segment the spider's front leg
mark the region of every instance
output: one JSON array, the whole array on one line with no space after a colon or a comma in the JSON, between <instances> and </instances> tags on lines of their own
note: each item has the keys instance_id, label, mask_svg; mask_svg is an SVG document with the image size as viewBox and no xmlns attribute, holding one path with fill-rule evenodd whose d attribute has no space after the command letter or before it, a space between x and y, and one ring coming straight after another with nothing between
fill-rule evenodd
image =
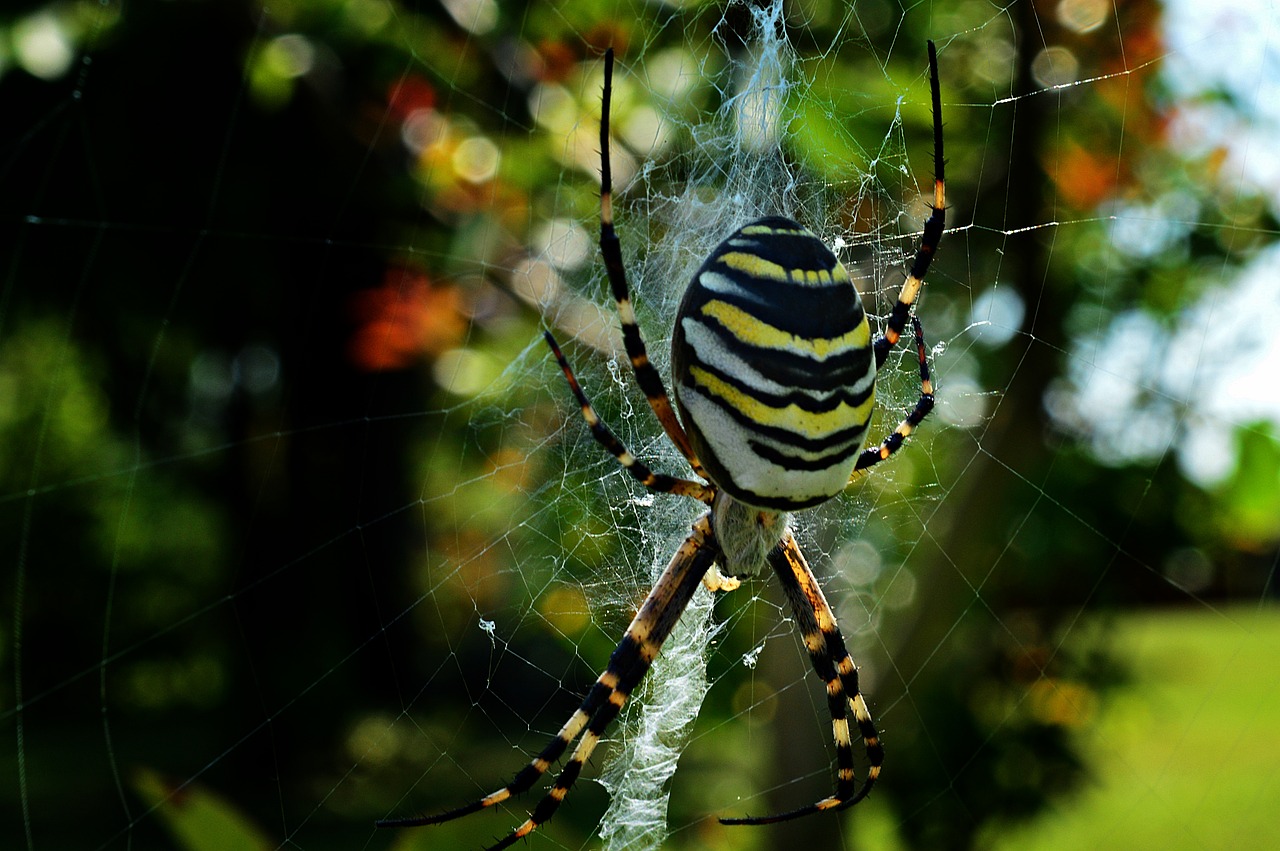
<instances>
[{"instance_id":1,"label":"spider's front leg","mask_svg":"<svg viewBox=\"0 0 1280 851\"><path fill-rule=\"evenodd\" d=\"M875 725L859 686L857 669L845 645L833 612L792 534L788 532L768 558L792 607L815 672L825 683L837 754L836 787L832 795L810 805L779 814L761 817L721 818L720 822L727 825L761 825L785 821L827 810L839 811L858 803L870 792L880 773L884 754ZM866 780L860 789L856 788L853 749L848 713L851 707L870 765Z\"/></svg>"},{"instance_id":2,"label":"spider's front leg","mask_svg":"<svg viewBox=\"0 0 1280 851\"><path fill-rule=\"evenodd\" d=\"M487 850L492 851L509 847L549 820L558 810L602 736L649 669L668 636L687 607L701 580L720 554L707 514L694 523L692 532L677 551L636 614L605 669L579 707L550 743L505 786L475 801L437 815L379 820L379 827L408 827L435 824L459 818L497 805L532 787L581 735L576 748L551 787L524 822Z\"/></svg>"}]
</instances>

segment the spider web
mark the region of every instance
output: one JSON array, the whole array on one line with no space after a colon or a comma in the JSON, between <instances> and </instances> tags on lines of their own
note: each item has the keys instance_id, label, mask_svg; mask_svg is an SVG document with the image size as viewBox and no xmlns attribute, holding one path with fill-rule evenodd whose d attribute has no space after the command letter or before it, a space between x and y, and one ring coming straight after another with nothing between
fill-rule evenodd
<instances>
[{"instance_id":1,"label":"spider web","mask_svg":"<svg viewBox=\"0 0 1280 851\"><path fill-rule=\"evenodd\" d=\"M481 847L520 823L541 792L444 826L379 832L376 818L459 806L506 783L569 717L700 506L643 492L590 437L539 334L552 328L605 421L655 470L684 472L629 372L598 254L598 127L603 47L618 49L612 122L616 222L648 351L665 377L672 319L686 280L724 234L759 214L787 214L809 225L852 266L873 318L887 314L919 238L933 182L925 39L939 45L948 164L948 230L920 301L940 405L904 450L833 503L796 517L797 535L836 610L888 750L877 792L849 813L758 829L720 827L714 817L782 811L826 796L833 785L829 713L783 599L767 581L716 598L701 589L649 675L556 817L529 840L535 848L1055 846L1081 840L1072 807L1090 799L1099 835L1143 845L1143 812L1197 849L1275 835L1265 816L1280 797L1273 766L1274 679L1241 697L1225 672L1185 685L1167 743L1214 731L1243 785L1182 789L1180 751L1153 777L1113 715L1194 670L1259 659L1273 633L1280 483L1276 254L1277 17L1273 6L1241 0L1209 11L1192 3L892 4L594 2L516 11L490 1L319 0L281 4L26 3L1 15L0 99L10 115L0 148L0 476L9 577L0 611L6 782L0 843L7 847ZM910 351L886 364L874 435L890 432L919 394ZM1213 833L1189 812L1233 813ZM1140 804L1113 792L1116 782L1143 790Z\"/></svg>"}]
</instances>

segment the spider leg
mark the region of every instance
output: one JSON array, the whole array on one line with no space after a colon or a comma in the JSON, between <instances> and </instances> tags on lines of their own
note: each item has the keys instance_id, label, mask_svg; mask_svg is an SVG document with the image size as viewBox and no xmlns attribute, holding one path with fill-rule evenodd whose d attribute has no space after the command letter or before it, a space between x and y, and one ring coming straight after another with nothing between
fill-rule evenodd
<instances>
[{"instance_id":1,"label":"spider leg","mask_svg":"<svg viewBox=\"0 0 1280 851\"><path fill-rule=\"evenodd\" d=\"M600 247L621 323L625 348L640 386L665 432L685 457L695 473L706 479L706 474L672 406L660 375L649 359L630 298L619 240L613 224L609 120L612 88L613 50L609 48L605 55L600 138L601 152L601 224Z\"/></svg>"},{"instance_id":2,"label":"spider leg","mask_svg":"<svg viewBox=\"0 0 1280 851\"><path fill-rule=\"evenodd\" d=\"M600 418L582 389L564 355L550 332L544 331L544 336L567 380L595 440L611 453L624 468L642 485L649 490L660 493L671 493L696 499L710 505L714 495L711 489L698 482L662 474L656 474L646 465L629 452L625 446Z\"/></svg>"},{"instance_id":3,"label":"spider leg","mask_svg":"<svg viewBox=\"0 0 1280 851\"><path fill-rule=\"evenodd\" d=\"M487 850L505 849L549 820L567 795L605 731L649 669L658 652L689 603L702 578L721 553L710 530L708 514L694 523L692 533L681 545L636 614L604 670L580 706L546 747L506 786L467 805L432 816L379 820L378 827L406 827L442 823L494 806L526 790L539 780L580 734L580 741L549 791L537 804L528 819Z\"/></svg>"},{"instance_id":4,"label":"spider leg","mask_svg":"<svg viewBox=\"0 0 1280 851\"><path fill-rule=\"evenodd\" d=\"M892 310L884 333L875 339L874 347L877 369L883 364L889 351L898 341L905 330L909 313L919 294L929 267L943 235L945 216L945 161L943 153L943 138L940 89L935 44L929 40L928 45L934 140L935 193L930 215L925 222L923 234L910 270Z\"/></svg>"},{"instance_id":5,"label":"spider leg","mask_svg":"<svg viewBox=\"0 0 1280 851\"><path fill-rule=\"evenodd\" d=\"M761 817L721 818L720 823L730 825L760 825L785 821L826 810L838 811L856 804L867 795L878 778L883 760L883 750L875 725L858 684L858 671L845 645L834 615L792 534L788 532L778 547L770 553L769 560L794 611L815 672L825 683L837 754L836 787L832 795L807 806L783 813ZM867 779L860 789L856 789L853 751L848 714L851 707L870 763Z\"/></svg>"},{"instance_id":6,"label":"spider leg","mask_svg":"<svg viewBox=\"0 0 1280 851\"><path fill-rule=\"evenodd\" d=\"M878 447L865 449L859 456L856 462L851 481L859 476L868 468L886 459L900 448L906 439L934 407L935 400L926 355L926 348L919 319L911 317L915 339L921 380L921 394L914 408L890 435L884 439Z\"/></svg>"}]
</instances>

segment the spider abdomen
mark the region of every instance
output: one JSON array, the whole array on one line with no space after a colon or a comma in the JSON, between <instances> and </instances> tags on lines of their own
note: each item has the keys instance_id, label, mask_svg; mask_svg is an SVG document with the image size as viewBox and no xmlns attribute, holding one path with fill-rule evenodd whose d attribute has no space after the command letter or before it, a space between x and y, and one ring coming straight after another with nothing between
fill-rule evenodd
<instances>
[{"instance_id":1,"label":"spider abdomen","mask_svg":"<svg viewBox=\"0 0 1280 851\"><path fill-rule=\"evenodd\" d=\"M732 234L714 250L689 284L677 316L673 341L674 395L692 444L714 484L747 505L790 511L822 503L844 489L863 444L873 407L876 369L866 314L846 269L812 232L787 218L759 219Z\"/></svg>"}]
</instances>

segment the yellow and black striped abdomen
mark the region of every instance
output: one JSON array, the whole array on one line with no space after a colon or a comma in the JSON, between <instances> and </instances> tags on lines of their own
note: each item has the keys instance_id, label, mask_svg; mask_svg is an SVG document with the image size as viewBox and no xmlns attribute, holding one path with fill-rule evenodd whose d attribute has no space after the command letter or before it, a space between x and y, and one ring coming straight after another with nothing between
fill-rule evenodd
<instances>
[{"instance_id":1,"label":"yellow and black striped abdomen","mask_svg":"<svg viewBox=\"0 0 1280 851\"><path fill-rule=\"evenodd\" d=\"M673 364L676 401L692 443L713 482L734 498L757 507L790 510L816 505L843 491L864 441L874 402L875 367L869 326L857 292L844 267L812 232L787 218L767 218L746 225L718 246L691 281L678 313L673 340Z\"/></svg>"}]
</instances>

